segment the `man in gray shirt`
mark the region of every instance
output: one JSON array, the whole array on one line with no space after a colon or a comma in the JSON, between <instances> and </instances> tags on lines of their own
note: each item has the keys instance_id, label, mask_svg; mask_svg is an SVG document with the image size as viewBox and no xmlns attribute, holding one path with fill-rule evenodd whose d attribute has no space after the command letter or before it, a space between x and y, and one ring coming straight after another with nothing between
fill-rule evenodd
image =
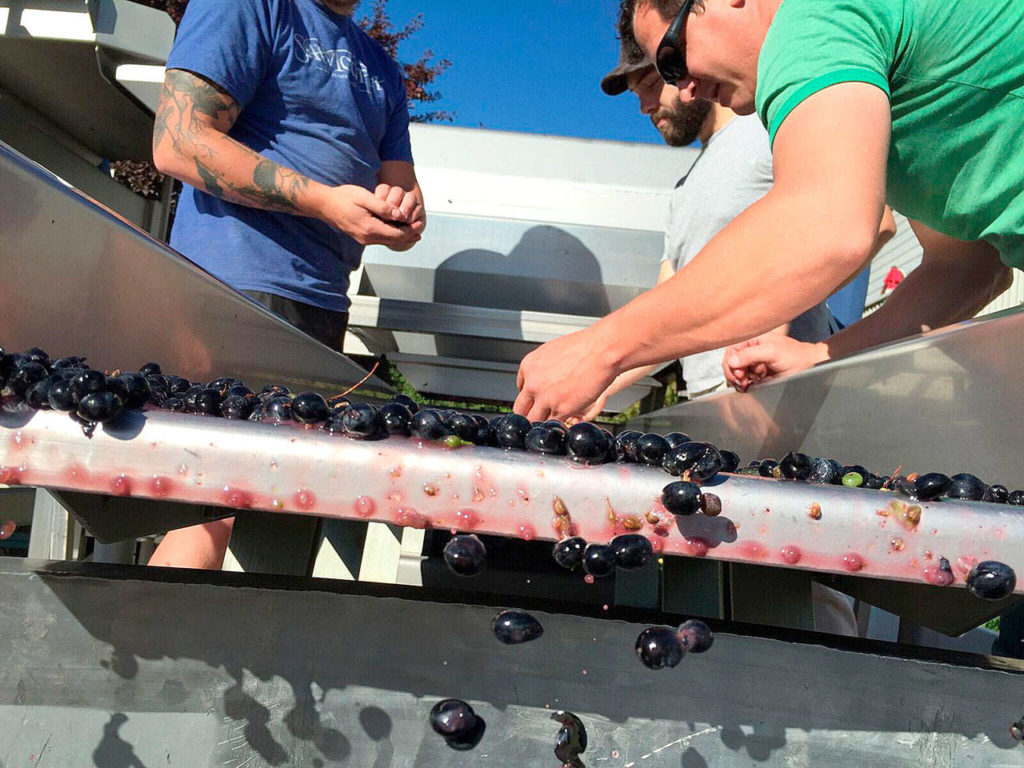
<instances>
[{"instance_id":1,"label":"man in gray shirt","mask_svg":"<svg viewBox=\"0 0 1024 768\"><path fill-rule=\"evenodd\" d=\"M756 115L741 117L714 102L699 100L683 106L677 88L664 82L652 64L645 61L622 18L631 19L631 13L620 18L621 53L619 65L601 80L602 91L615 96L629 90L639 96L641 112L648 116L670 146L686 146L699 139L702 151L673 190L658 283L668 280L732 220L769 191L773 183L772 160L768 136ZM685 357L681 362L688 395L692 399L725 388L721 348ZM823 302L772 332L787 334L802 341L821 341L830 335L831 314ZM596 416L609 396L655 370L654 366L631 370L617 378L587 416Z\"/></svg>"}]
</instances>

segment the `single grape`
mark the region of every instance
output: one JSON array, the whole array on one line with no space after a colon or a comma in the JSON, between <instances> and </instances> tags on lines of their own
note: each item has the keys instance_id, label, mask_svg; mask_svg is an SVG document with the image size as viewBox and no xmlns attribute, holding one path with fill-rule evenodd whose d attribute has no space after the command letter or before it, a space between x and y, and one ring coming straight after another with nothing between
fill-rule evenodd
<instances>
[{"instance_id":1,"label":"single grape","mask_svg":"<svg viewBox=\"0 0 1024 768\"><path fill-rule=\"evenodd\" d=\"M714 636L711 630L703 621L692 619L680 625L677 631L678 638L688 653L703 653L712 647Z\"/></svg>"},{"instance_id":2,"label":"single grape","mask_svg":"<svg viewBox=\"0 0 1024 768\"><path fill-rule=\"evenodd\" d=\"M662 494L662 503L669 512L675 515L687 516L697 513L702 508L702 494L700 488L694 483L687 481L676 481L664 486Z\"/></svg>"},{"instance_id":3,"label":"single grape","mask_svg":"<svg viewBox=\"0 0 1024 768\"><path fill-rule=\"evenodd\" d=\"M1013 569L1003 563L996 561L982 561L973 567L966 580L967 589L978 598L993 601L1004 599L1012 594L1016 585L1016 578Z\"/></svg>"},{"instance_id":4,"label":"single grape","mask_svg":"<svg viewBox=\"0 0 1024 768\"><path fill-rule=\"evenodd\" d=\"M583 558L583 567L585 572L595 577L604 577L610 575L615 569L615 555L609 546L594 543L586 545Z\"/></svg>"},{"instance_id":5,"label":"single grape","mask_svg":"<svg viewBox=\"0 0 1024 768\"><path fill-rule=\"evenodd\" d=\"M782 475L788 479L800 481L805 481L809 480L814 471L813 459L805 454L795 452L791 452L784 457L780 463L780 468Z\"/></svg>"},{"instance_id":6,"label":"single grape","mask_svg":"<svg viewBox=\"0 0 1024 768\"><path fill-rule=\"evenodd\" d=\"M327 421L330 415L330 410L325 400L320 394L313 392L304 392L296 395L292 401L292 415L295 421L304 424L318 424Z\"/></svg>"},{"instance_id":7,"label":"single grape","mask_svg":"<svg viewBox=\"0 0 1024 768\"><path fill-rule=\"evenodd\" d=\"M492 621L492 630L499 641L509 645L519 644L531 641L540 637L543 633L543 628L539 621L529 613L516 610L502 610Z\"/></svg>"},{"instance_id":8,"label":"single grape","mask_svg":"<svg viewBox=\"0 0 1024 768\"><path fill-rule=\"evenodd\" d=\"M553 550L553 557L557 564L566 569L572 570L583 562L585 548L587 547L587 543L582 537L577 536L564 539L555 544Z\"/></svg>"},{"instance_id":9,"label":"single grape","mask_svg":"<svg viewBox=\"0 0 1024 768\"><path fill-rule=\"evenodd\" d=\"M453 537L445 546L443 552L443 558L450 571L459 576L470 577L479 574L486 565L486 549L483 543L475 534L460 534Z\"/></svg>"},{"instance_id":10,"label":"single grape","mask_svg":"<svg viewBox=\"0 0 1024 768\"><path fill-rule=\"evenodd\" d=\"M667 627L649 627L641 632L636 641L635 650L642 663L650 669L674 668L682 659L686 651L679 639L676 631Z\"/></svg>"},{"instance_id":11,"label":"single grape","mask_svg":"<svg viewBox=\"0 0 1024 768\"><path fill-rule=\"evenodd\" d=\"M608 545L611 549L617 566L624 569L634 569L641 568L649 562L654 554L652 544L646 537L639 534L632 533L615 536Z\"/></svg>"}]
</instances>

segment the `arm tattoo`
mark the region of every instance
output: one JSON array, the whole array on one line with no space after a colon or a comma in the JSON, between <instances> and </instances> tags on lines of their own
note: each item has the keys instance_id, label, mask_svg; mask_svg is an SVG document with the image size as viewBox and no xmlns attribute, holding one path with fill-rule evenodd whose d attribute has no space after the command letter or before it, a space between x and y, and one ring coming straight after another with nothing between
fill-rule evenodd
<instances>
[{"instance_id":1,"label":"arm tattoo","mask_svg":"<svg viewBox=\"0 0 1024 768\"><path fill-rule=\"evenodd\" d=\"M210 194L230 201L263 209L292 213L299 211L298 197L308 188L309 179L294 171L262 157L256 152L243 147L255 160L251 183L243 184L229 180L218 162L217 153L204 138L210 128L227 135L240 113L240 107L232 97L215 85L188 71L171 69L167 73L154 123L154 148L168 139L178 157L190 158L194 165L201 187Z\"/></svg>"}]
</instances>

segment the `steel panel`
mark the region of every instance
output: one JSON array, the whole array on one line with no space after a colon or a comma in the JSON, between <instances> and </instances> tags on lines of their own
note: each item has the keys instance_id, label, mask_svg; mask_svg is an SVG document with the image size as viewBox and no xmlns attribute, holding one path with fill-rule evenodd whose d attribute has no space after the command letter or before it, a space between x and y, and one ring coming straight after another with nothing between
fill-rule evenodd
<instances>
[{"instance_id":1,"label":"steel panel","mask_svg":"<svg viewBox=\"0 0 1024 768\"><path fill-rule=\"evenodd\" d=\"M200 269L196 265L0 142L0 250L4 255L4 275L0 287L0 312L4 319L2 343L11 351L39 345L56 356L81 354L98 368L136 369L150 359L161 363L167 370L201 382L225 375L239 376L256 388L275 379L292 387L339 391L359 381L366 373L353 362L317 342ZM363 387L382 394L391 388L374 376Z\"/></svg>"},{"instance_id":2,"label":"steel panel","mask_svg":"<svg viewBox=\"0 0 1024 768\"><path fill-rule=\"evenodd\" d=\"M1024 358L1018 354L1024 334L1024 311L1020 309L940 329L820 366L752 389L746 394L723 392L639 417L631 422L630 427L663 432L678 429L738 452L744 459L776 457L794 450L817 456L834 457L844 463L859 463L878 473L888 473L902 465L904 472L973 472L989 483L1002 483L1011 489L1024 487L1024 465L1021 461L1020 425L1024 423L1024 400L1019 395L1019 383L1024 377Z\"/></svg>"},{"instance_id":3,"label":"steel panel","mask_svg":"<svg viewBox=\"0 0 1024 768\"><path fill-rule=\"evenodd\" d=\"M618 609L570 615L571 607L552 602L522 602L546 628L542 638L522 646L503 646L492 637L489 622L504 599L477 595L480 605L459 604L444 594L303 580L268 580L96 566L87 571L70 564L37 565L7 561L0 564L0 636L7 650L0 674L3 763L64 767L184 765L193 768L351 765L398 768L446 766L555 766L553 709L565 708L581 717L589 734L585 765L630 768L637 766L862 766L866 768L1024 766L1024 754L1006 731L1020 715L1020 665L957 655L905 657L890 645L848 640L827 648L816 635L792 633L753 637L745 627L722 625L708 654L687 656L676 669L652 673L638 663L633 648L636 636L648 623L677 623L681 617ZM453 752L428 728L427 713L436 700L450 696L468 700L488 724L480 745L471 752Z\"/></svg>"}]
</instances>

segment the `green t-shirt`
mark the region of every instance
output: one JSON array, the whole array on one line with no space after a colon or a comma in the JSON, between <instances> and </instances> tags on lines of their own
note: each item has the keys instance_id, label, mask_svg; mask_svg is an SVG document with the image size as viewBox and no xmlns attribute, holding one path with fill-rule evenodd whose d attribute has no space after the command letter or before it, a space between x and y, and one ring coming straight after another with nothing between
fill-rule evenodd
<instances>
[{"instance_id":1,"label":"green t-shirt","mask_svg":"<svg viewBox=\"0 0 1024 768\"><path fill-rule=\"evenodd\" d=\"M772 22L759 57L755 106L772 139L789 113L805 99L828 86L843 82L864 82L878 86L890 97L892 129L887 168L887 201L896 210L950 236L966 240L984 239L996 247L1005 264L1024 269L1024 4L1019 0L985 0L975 3L958 0L785 0Z\"/></svg>"}]
</instances>

